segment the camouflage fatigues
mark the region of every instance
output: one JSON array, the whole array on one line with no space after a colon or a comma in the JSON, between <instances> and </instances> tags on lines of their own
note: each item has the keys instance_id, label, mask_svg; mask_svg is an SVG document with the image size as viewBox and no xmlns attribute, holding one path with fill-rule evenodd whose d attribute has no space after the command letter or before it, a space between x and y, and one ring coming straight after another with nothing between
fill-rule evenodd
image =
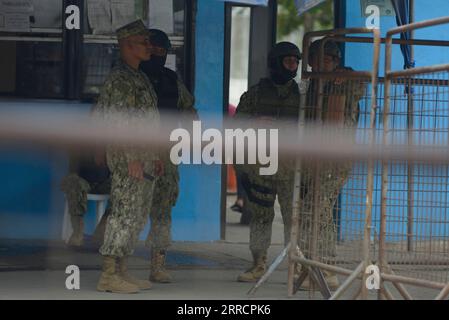
<instances>
[{"instance_id":1,"label":"camouflage fatigues","mask_svg":"<svg viewBox=\"0 0 449 320\"><path fill-rule=\"evenodd\" d=\"M68 202L69 214L73 216L83 216L87 211L87 193L100 194L110 194L110 182L109 171L107 168L99 166L95 164L93 154L89 155L82 155L78 153L73 153L70 155L69 166L69 174L63 178L61 182L61 189L65 194L67 202Z\"/></svg>"},{"instance_id":2,"label":"camouflage fatigues","mask_svg":"<svg viewBox=\"0 0 449 320\"><path fill-rule=\"evenodd\" d=\"M163 159L164 167L164 175L160 177L156 181L150 215L151 223L151 228L146 240L146 246L151 247L153 251L157 251L166 250L169 246L171 242L171 214L172 208L176 203L179 192L179 175L177 166L173 165L169 159Z\"/></svg>"},{"instance_id":3,"label":"camouflage fatigues","mask_svg":"<svg viewBox=\"0 0 449 320\"><path fill-rule=\"evenodd\" d=\"M140 161L143 165L144 171L154 176L153 161L157 158L157 154L147 149L138 148L131 146L107 146L106 153L108 166L111 171L111 189L112 211L107 221L104 243L100 250L101 255L122 257L132 254L139 235L145 224L150 209L154 183L146 179L140 181L128 175L128 163L132 161ZM135 121L144 121L158 126L159 120L159 114L156 107L157 98L152 86L145 74L132 68L121 61L111 72L106 81L94 110L94 114L114 126L123 126L131 124ZM116 114L122 115L119 119Z\"/></svg>"},{"instance_id":4,"label":"camouflage fatigues","mask_svg":"<svg viewBox=\"0 0 449 320\"><path fill-rule=\"evenodd\" d=\"M303 163L301 180L301 204L299 222L300 222L299 239L299 245L304 254L310 257L312 229L312 211L314 200L314 169L319 170L319 198L317 211L319 209L318 232L318 238L316 256L326 260L326 257L330 258L336 256L336 244L337 230L333 215L333 211L338 198L339 193L344 186L352 170L352 162L327 162L320 162L317 169L316 164ZM329 106L337 97L341 97L340 103L344 103L342 125L342 129L355 134L359 116L359 101L365 93L366 86L358 81L352 80L347 80L344 84L337 85L327 82L324 87L323 104L320 122L324 125L331 122L329 112ZM317 82L312 82L308 92L306 116L308 121L317 121L316 111L317 89Z\"/></svg>"},{"instance_id":5,"label":"camouflage fatigues","mask_svg":"<svg viewBox=\"0 0 449 320\"><path fill-rule=\"evenodd\" d=\"M153 199L150 216L151 222L151 228L146 240L146 246L152 248L152 252L158 252L166 250L170 246L171 240L171 214L172 208L176 203L179 193L179 177L178 166L172 163L169 156L169 151L162 153L160 157L164 165L164 174L156 180ZM194 104L194 99L182 82L177 79L178 95L177 107L182 116L189 115L196 117L196 111L193 106ZM161 122L163 123L164 116L161 114Z\"/></svg>"},{"instance_id":6,"label":"camouflage fatigues","mask_svg":"<svg viewBox=\"0 0 449 320\"><path fill-rule=\"evenodd\" d=\"M69 210L69 214L73 216L83 216L87 211L87 193L98 194L110 194L110 178L102 182L89 182L78 175L79 174L71 173L64 177L61 183L61 189L65 194L68 205ZM109 211L109 204L107 209Z\"/></svg>"},{"instance_id":7,"label":"camouflage fatigues","mask_svg":"<svg viewBox=\"0 0 449 320\"><path fill-rule=\"evenodd\" d=\"M281 156L277 173L271 176L259 174L259 165L239 165L235 167L242 175L242 181L249 200L245 204L252 215L250 226L250 250L254 253L266 254L271 242L272 224L274 217L274 205L276 194L281 207L281 212L284 224L284 238L286 245L289 241L291 225L292 199L295 163L293 159L288 159ZM272 127L287 126L297 127L300 101L300 96L297 84L293 79L283 85L275 85L270 79L262 79L257 85L252 87L242 96L237 109L236 118L249 120L261 117L269 117L273 119ZM282 130L279 138L282 139Z\"/></svg>"}]
</instances>

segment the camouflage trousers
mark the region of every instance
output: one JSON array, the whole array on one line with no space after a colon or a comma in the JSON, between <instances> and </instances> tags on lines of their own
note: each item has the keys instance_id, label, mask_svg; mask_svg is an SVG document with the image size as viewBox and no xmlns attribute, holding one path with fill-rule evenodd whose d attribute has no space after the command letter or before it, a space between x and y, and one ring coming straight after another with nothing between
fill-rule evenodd
<instances>
[{"instance_id":1,"label":"camouflage trousers","mask_svg":"<svg viewBox=\"0 0 449 320\"><path fill-rule=\"evenodd\" d=\"M336 255L337 227L333 215L334 209L338 196L346 182L352 168L351 163L323 163L317 169L319 172L319 197L317 201L318 218L317 223L317 239L315 243L315 253L312 255L313 235L313 224L314 194L315 182L314 171L311 167L303 171L303 178L301 200L299 215L299 247L306 257L311 258L313 256L325 262Z\"/></svg>"},{"instance_id":2,"label":"camouflage trousers","mask_svg":"<svg viewBox=\"0 0 449 320\"><path fill-rule=\"evenodd\" d=\"M120 257L132 255L140 233L145 226L150 211L154 185L154 182L144 179L142 182L131 177L127 173L117 172L112 173L111 191L112 209L107 221L105 232L104 241L99 251L103 255L110 255Z\"/></svg>"},{"instance_id":3,"label":"camouflage trousers","mask_svg":"<svg viewBox=\"0 0 449 320\"><path fill-rule=\"evenodd\" d=\"M61 189L65 194L66 199L68 204L69 214L73 216L83 216L87 211L87 202L88 204L87 195L88 193L99 194L109 194L111 189L111 181L112 180L108 179L102 182L96 183L90 183L76 174L70 174L63 178L61 185ZM105 215L109 214L110 209L110 205L108 204Z\"/></svg>"},{"instance_id":4,"label":"camouflage trousers","mask_svg":"<svg viewBox=\"0 0 449 320\"><path fill-rule=\"evenodd\" d=\"M164 163L166 169L169 165L174 166L174 168L169 169L165 174L156 181L150 215L151 224L151 228L146 240L145 245L155 251L164 251L170 246L171 240L171 216L172 208L176 203L179 192L179 178L178 169L175 165Z\"/></svg>"},{"instance_id":5,"label":"camouflage trousers","mask_svg":"<svg viewBox=\"0 0 449 320\"><path fill-rule=\"evenodd\" d=\"M266 253L271 243L272 229L272 225L275 214L274 205L269 205L250 200L245 204L252 215L250 223L250 250L254 253ZM286 245L290 240L292 208L293 184L293 176L289 179L280 179L270 176L260 176L256 174L249 174L248 178L251 185L256 185L258 189L265 188L273 191L272 195L268 195L267 198L271 198L276 195L279 201L284 227L284 241ZM266 196L258 193L257 198L262 199Z\"/></svg>"}]
</instances>

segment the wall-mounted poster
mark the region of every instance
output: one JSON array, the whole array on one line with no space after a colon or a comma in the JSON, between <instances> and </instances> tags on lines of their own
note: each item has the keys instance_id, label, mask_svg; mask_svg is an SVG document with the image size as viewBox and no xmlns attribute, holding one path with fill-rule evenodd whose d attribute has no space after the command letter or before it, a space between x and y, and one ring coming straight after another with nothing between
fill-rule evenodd
<instances>
[{"instance_id":1,"label":"wall-mounted poster","mask_svg":"<svg viewBox=\"0 0 449 320\"><path fill-rule=\"evenodd\" d=\"M0 0L0 28L4 31L30 31L30 28L51 29L62 29L62 0Z\"/></svg>"},{"instance_id":2,"label":"wall-mounted poster","mask_svg":"<svg viewBox=\"0 0 449 320\"><path fill-rule=\"evenodd\" d=\"M27 14L21 14L7 13L9 14L5 14L4 23L4 30L6 31L25 32L30 31L30 16Z\"/></svg>"},{"instance_id":3,"label":"wall-mounted poster","mask_svg":"<svg viewBox=\"0 0 449 320\"><path fill-rule=\"evenodd\" d=\"M176 72L177 71L176 64L176 55L174 54L168 54L165 66L166 67Z\"/></svg>"},{"instance_id":4,"label":"wall-mounted poster","mask_svg":"<svg viewBox=\"0 0 449 320\"><path fill-rule=\"evenodd\" d=\"M14 13L29 14L31 15L34 11L33 1L31 0L0 0L0 12L4 14L9 13Z\"/></svg>"},{"instance_id":5,"label":"wall-mounted poster","mask_svg":"<svg viewBox=\"0 0 449 320\"><path fill-rule=\"evenodd\" d=\"M62 1L58 0L33 0L34 11L32 15L34 17L31 21L31 27L36 28L40 28L61 29L62 25Z\"/></svg>"},{"instance_id":6,"label":"wall-mounted poster","mask_svg":"<svg viewBox=\"0 0 449 320\"><path fill-rule=\"evenodd\" d=\"M0 25L1 31L23 31L25 32L30 30L30 16L34 13L33 0L0 0L0 16L2 17L0 20Z\"/></svg>"},{"instance_id":7,"label":"wall-mounted poster","mask_svg":"<svg viewBox=\"0 0 449 320\"><path fill-rule=\"evenodd\" d=\"M380 15L383 16L395 16L395 11L391 2L391 0L361 0L361 4L362 16L366 17L370 15L366 12L366 8L371 5L374 5L378 7L380 11Z\"/></svg>"},{"instance_id":8,"label":"wall-mounted poster","mask_svg":"<svg viewBox=\"0 0 449 320\"><path fill-rule=\"evenodd\" d=\"M145 20L145 16L143 10L145 4L143 0L87 0L87 16L89 25L93 35L114 35L117 29L137 19L141 19Z\"/></svg>"},{"instance_id":9,"label":"wall-mounted poster","mask_svg":"<svg viewBox=\"0 0 449 320\"><path fill-rule=\"evenodd\" d=\"M173 0L150 0L149 5L149 27L159 29L163 31L168 34L174 34L174 21Z\"/></svg>"},{"instance_id":10,"label":"wall-mounted poster","mask_svg":"<svg viewBox=\"0 0 449 320\"><path fill-rule=\"evenodd\" d=\"M119 28L127 24L136 20L135 5L135 0L111 0L112 25L113 30L117 30Z\"/></svg>"},{"instance_id":11,"label":"wall-mounted poster","mask_svg":"<svg viewBox=\"0 0 449 320\"><path fill-rule=\"evenodd\" d=\"M92 30L92 34L110 34L113 32L112 27L111 6L109 0L87 0L87 11L89 24Z\"/></svg>"}]
</instances>

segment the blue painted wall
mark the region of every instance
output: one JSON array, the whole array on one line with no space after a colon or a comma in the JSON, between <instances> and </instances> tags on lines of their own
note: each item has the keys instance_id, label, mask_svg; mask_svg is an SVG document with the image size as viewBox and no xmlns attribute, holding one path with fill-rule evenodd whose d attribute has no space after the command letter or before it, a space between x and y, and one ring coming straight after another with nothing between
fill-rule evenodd
<instances>
[{"instance_id":1,"label":"blue painted wall","mask_svg":"<svg viewBox=\"0 0 449 320\"><path fill-rule=\"evenodd\" d=\"M195 43L195 104L202 122L202 130L212 126L216 127L217 123L221 124L223 103L224 38L224 3L219 1L199 0L197 9ZM173 241L211 241L220 239L220 212L221 190L221 168L217 165L205 166L207 165L180 165L180 193L177 203L172 212L173 221L172 235ZM149 225L147 225L142 236L146 235L149 229Z\"/></svg>"},{"instance_id":2,"label":"blue painted wall","mask_svg":"<svg viewBox=\"0 0 449 320\"><path fill-rule=\"evenodd\" d=\"M196 107L203 125L203 130L208 127L215 126L215 122L221 123L223 112L224 50L225 18L224 3L219 1L199 0L197 9L195 43L195 91ZM220 239L220 210L221 188L221 168L217 165L208 166L204 165L181 166L181 191L177 206L173 209L173 231L173 240L179 240L208 241Z\"/></svg>"},{"instance_id":3,"label":"blue painted wall","mask_svg":"<svg viewBox=\"0 0 449 320\"><path fill-rule=\"evenodd\" d=\"M447 168L432 168L424 166L415 167L415 219L421 219L427 223L415 224L415 228L421 228L420 233L433 236L445 234L445 231L438 222L443 215L449 203L447 173ZM349 181L343 193L342 202L342 236L345 237L345 232L354 234L354 230L362 231L363 225L359 218L364 214L365 205L366 169L363 165L356 168L353 172L360 172L356 179ZM401 237L394 238L392 234L406 234L405 220L398 217L406 217L407 192L401 190L407 190L407 168L402 165L398 165L393 168L398 176L391 177L389 185L389 215L396 218L396 222L388 225L391 240L405 240ZM357 70L367 70L371 69L372 49L368 44L347 44L345 50L345 64ZM416 67L449 63L449 48L444 47L414 46ZM449 13L449 1L443 0L436 0L431 2L423 0L415 0L415 21L421 21L440 17ZM419 123L421 128L439 128L445 131L439 135L421 134L420 139L436 138L443 142L446 138L449 125L447 118L449 112L446 102L443 107L439 108L439 115L443 117L435 121L435 117L415 117L415 123ZM361 16L360 0L346 0L346 27L365 27L365 18ZM414 39L449 40L448 25L422 29L415 31ZM373 199L374 208L373 213L377 232L379 231L381 174L381 167L377 166L374 184L375 188ZM390 118L390 124L396 129L406 129L406 104L397 104L395 112L399 115ZM398 45L394 45L392 63L392 70L403 70L403 58ZM370 100L360 103L362 113L359 123L359 128L368 127ZM389 29L396 27L395 17L382 17L380 23L382 38ZM384 76L385 48L381 46L380 76ZM435 106L433 101L426 101L415 108L432 110ZM382 112L383 96L383 90L379 90L380 106ZM429 210L425 205L430 203L441 208ZM404 93L404 87L396 86L396 94ZM378 118L377 127L382 130L382 125ZM352 207L351 211L344 209L349 203ZM447 75L439 75L439 79L447 79ZM415 86L414 90L419 91L423 87ZM447 94L439 96L447 101ZM358 191L353 191L354 187L358 187ZM401 138L405 138L404 130ZM355 202L359 205L352 206Z\"/></svg>"},{"instance_id":4,"label":"blue painted wall","mask_svg":"<svg viewBox=\"0 0 449 320\"><path fill-rule=\"evenodd\" d=\"M0 174L3 182L0 187L0 238L41 238L58 239L61 235L64 201L63 193L59 189L60 181L67 171L68 159L65 151L26 145L0 145ZM203 122L203 129L212 126L214 122L221 123L223 98L224 30L224 3L219 1L199 0L196 21L196 36L195 87L196 107ZM219 166L191 165L182 165L180 169L181 177L179 198L176 206L173 210L173 227L172 232L173 240L190 241L210 241L220 239L220 214L221 170ZM41 107L63 109L79 108L87 113L91 105L74 103L67 101L1 101L0 108L37 108ZM93 233L95 216L93 205L90 204L87 216L85 234ZM149 223L141 235L141 239L145 238L149 228Z\"/></svg>"},{"instance_id":5,"label":"blue painted wall","mask_svg":"<svg viewBox=\"0 0 449 320\"><path fill-rule=\"evenodd\" d=\"M415 0L415 21L421 21L441 17L447 15L449 8L449 2L446 0L432 0L431 2L424 0ZM437 64L447 63L449 55L449 48L439 47L435 51L435 47L425 46L415 46L415 53L416 67ZM370 61L366 57L373 57L369 46L364 44L349 44L346 46L345 59L345 63L357 69L363 70L367 68ZM366 18L361 15L360 0L346 0L346 27L365 27L365 22ZM420 29L415 31L414 39L449 40L448 25ZM380 24L381 35L383 38L388 30L397 26L394 15L386 17L381 17ZM398 45L395 45L393 51L392 70L400 70L403 68L403 59ZM382 44L381 50L380 71L382 77L385 63L384 56L385 48Z\"/></svg>"},{"instance_id":6,"label":"blue painted wall","mask_svg":"<svg viewBox=\"0 0 449 320\"><path fill-rule=\"evenodd\" d=\"M64 204L63 194L59 189L60 181L67 171L68 159L65 151L37 145L31 143L10 144L4 142L0 143L0 175L2 179L0 190L0 238L60 238ZM64 101L43 100L34 102L26 101L0 101L0 108L4 110L10 108L16 110L22 110L43 108L47 111L52 109L56 110L80 108L87 111L90 106Z\"/></svg>"}]
</instances>

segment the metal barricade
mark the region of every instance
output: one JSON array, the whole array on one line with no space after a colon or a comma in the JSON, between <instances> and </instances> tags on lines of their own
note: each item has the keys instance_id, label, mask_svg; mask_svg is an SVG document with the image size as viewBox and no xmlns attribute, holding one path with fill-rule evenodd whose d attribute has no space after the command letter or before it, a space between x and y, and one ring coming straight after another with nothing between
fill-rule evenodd
<instances>
[{"instance_id":1,"label":"metal barricade","mask_svg":"<svg viewBox=\"0 0 449 320\"><path fill-rule=\"evenodd\" d=\"M319 290L325 298L339 298L356 278L364 277L365 268L372 263L373 257L370 253L372 190L374 171L374 161L353 163L350 158L342 161L302 158L297 161L293 205L291 244L289 255L288 292L291 297L306 280L312 293L315 288ZM322 126L331 139L333 134L349 136L357 144L370 144L374 142L376 111L376 99L380 43L379 30L352 28L307 33L303 39L303 52L302 80L309 80L309 89L301 104L300 133L311 124ZM347 35L369 33L373 35L367 51L371 55L372 67L367 72L344 69L323 72L325 44L329 41L348 42ZM320 72L308 72L307 67L310 38L324 35L320 50ZM336 286L334 273L349 275L347 279L332 295L329 286L329 279ZM297 262L302 266L298 273Z\"/></svg>"},{"instance_id":2,"label":"metal barricade","mask_svg":"<svg viewBox=\"0 0 449 320\"><path fill-rule=\"evenodd\" d=\"M400 284L404 284L441 290L437 298L443 300L449 293L449 197L448 191L449 177L449 164L442 162L428 163L398 158L398 161L382 161L381 213L379 243L378 249L381 284L379 292L379 298L393 299L393 295L386 286L387 282L392 282L404 299L411 299L412 295ZM391 71L393 40L393 36L402 32L449 23L449 17L415 23L393 29L387 32L385 54L386 58L383 124L383 142L385 146L449 146L449 64L395 71ZM448 46L447 42L435 42L431 44L437 47ZM411 39L408 44L419 45Z\"/></svg>"},{"instance_id":3,"label":"metal barricade","mask_svg":"<svg viewBox=\"0 0 449 320\"><path fill-rule=\"evenodd\" d=\"M326 119L322 113L336 100L335 96L353 96L354 88L348 87L346 93L326 89L326 82L344 79L345 83L367 84L363 94L359 95L360 117L355 135L355 143L359 145L380 145L384 151L396 148L405 150L398 159L371 158L365 162L349 162L351 170L345 172L345 163L319 158L312 161L302 158L296 167L293 224L291 242L289 256L288 293L291 297L305 279L311 278L312 290L318 289L324 297L332 299L341 298L358 279L356 290L348 297L368 299L368 282L374 274L366 274L368 270L378 272L379 281L378 299L393 299L397 297L392 290L391 282L401 298L412 299L408 285L440 290L436 298L443 299L449 294L449 165L445 159L428 162L416 160L415 155L405 151L414 146L449 147L449 64L395 71L391 71L392 44L449 47L449 41L392 39L395 34L421 28L449 23L449 17L445 17L411 24L390 30L384 40L375 33L373 38L347 36L357 31L339 30L306 34L304 42L305 61L303 67L303 79L317 79L309 90L318 93L315 103L303 102L300 130L307 126L307 105L315 107L324 130L326 126ZM338 75L323 72L315 73L307 72L307 51L310 37L324 36L335 41L373 43L373 68L370 81L365 73L347 72ZM385 79L377 79L377 67L379 56L379 45L381 41L386 43ZM326 281L329 271L348 277L332 294ZM337 191L344 185L340 193L340 202L334 207ZM298 275L297 263L301 264L301 271ZM325 185L336 182L335 186L330 188Z\"/></svg>"}]
</instances>

